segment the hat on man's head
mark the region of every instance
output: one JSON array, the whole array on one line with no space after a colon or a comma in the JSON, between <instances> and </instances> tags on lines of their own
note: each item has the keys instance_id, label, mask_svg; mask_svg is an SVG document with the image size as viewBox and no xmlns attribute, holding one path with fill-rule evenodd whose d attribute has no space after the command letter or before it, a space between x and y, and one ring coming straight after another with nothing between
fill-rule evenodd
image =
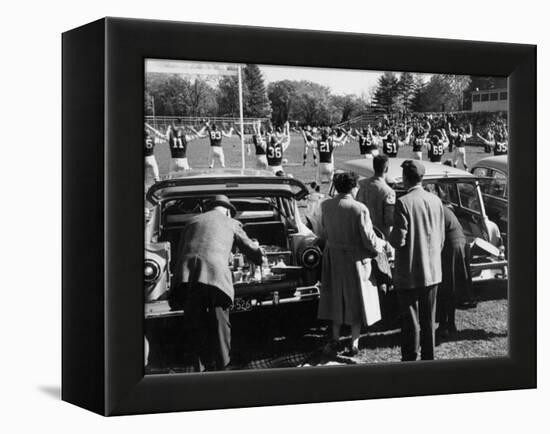
<instances>
[{"instance_id":1,"label":"hat on man's head","mask_svg":"<svg viewBox=\"0 0 550 434\"><path fill-rule=\"evenodd\" d=\"M402 163L401 167L403 168L403 175L407 177L410 175L415 175L420 178L424 177L425 172L425 168L420 161L416 160L407 160Z\"/></svg>"},{"instance_id":2,"label":"hat on man's head","mask_svg":"<svg viewBox=\"0 0 550 434\"><path fill-rule=\"evenodd\" d=\"M216 195L213 199L207 202L205 206L206 210L211 210L215 207L217 206L221 206L226 208L230 210L232 218L236 215L236 209L231 203L228 197L224 195Z\"/></svg>"}]
</instances>

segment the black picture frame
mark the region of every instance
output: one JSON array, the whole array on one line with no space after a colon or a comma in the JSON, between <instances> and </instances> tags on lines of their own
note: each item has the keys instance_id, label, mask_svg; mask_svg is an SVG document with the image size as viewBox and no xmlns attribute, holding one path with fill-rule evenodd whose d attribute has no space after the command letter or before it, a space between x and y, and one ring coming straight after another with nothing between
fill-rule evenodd
<instances>
[{"instance_id":1,"label":"black picture frame","mask_svg":"<svg viewBox=\"0 0 550 434\"><path fill-rule=\"evenodd\" d=\"M247 27L111 18L106 18L62 34L63 108L63 182L62 399L104 415L114 415L423 395L536 388L536 46L527 45ZM144 107L144 58L154 58L340 68L462 74L509 77L509 129L511 145L509 156L509 357L424 362L206 373L144 376L143 359L143 155L134 151L136 143L142 143Z\"/></svg>"}]
</instances>

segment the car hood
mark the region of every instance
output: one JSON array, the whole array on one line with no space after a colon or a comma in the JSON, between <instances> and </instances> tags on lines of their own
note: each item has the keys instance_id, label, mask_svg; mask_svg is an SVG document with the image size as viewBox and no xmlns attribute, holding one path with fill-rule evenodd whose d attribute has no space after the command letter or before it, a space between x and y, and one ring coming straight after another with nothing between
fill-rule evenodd
<instances>
[{"instance_id":1,"label":"car hood","mask_svg":"<svg viewBox=\"0 0 550 434\"><path fill-rule=\"evenodd\" d=\"M164 199L175 198L191 193L217 194L224 194L230 197L245 192L256 192L263 195L280 195L293 197L297 200L301 200L309 194L307 187L299 180L287 177L267 176L252 176L242 172L238 174L222 174L205 172L163 180L152 185L147 192L146 197L149 202L156 204Z\"/></svg>"}]
</instances>

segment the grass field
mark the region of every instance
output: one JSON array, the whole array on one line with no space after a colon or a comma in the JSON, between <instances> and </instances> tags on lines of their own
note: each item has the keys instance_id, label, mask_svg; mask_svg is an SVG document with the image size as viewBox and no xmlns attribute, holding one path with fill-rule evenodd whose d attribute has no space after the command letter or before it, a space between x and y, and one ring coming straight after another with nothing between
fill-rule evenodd
<instances>
[{"instance_id":1,"label":"grass field","mask_svg":"<svg viewBox=\"0 0 550 434\"><path fill-rule=\"evenodd\" d=\"M307 184L315 179L316 168L312 164L311 150L308 156L308 162L307 166L302 166L304 145L302 137L297 134L292 134L291 143L284 156L289 161L284 170ZM190 166L195 169L204 169L208 167L209 140L205 138L195 140L189 144L187 153ZM234 134L232 138L223 138L223 146L227 168L241 168L241 146L239 137ZM359 149L357 141L350 141L343 147L336 149L334 156L336 169L341 168L343 163L348 160L360 158ZM167 143L160 143L155 148L155 154L159 167L161 176L168 174L170 159L170 153ZM467 147L467 161L471 165L482 158L489 155L485 153L483 147ZM253 148L251 154L246 156L246 168L255 168L255 157ZM399 157L412 157L412 147L407 146L399 150ZM451 158L451 154L446 154L442 159ZM426 151L423 159L427 159Z\"/></svg>"},{"instance_id":2,"label":"grass field","mask_svg":"<svg viewBox=\"0 0 550 434\"><path fill-rule=\"evenodd\" d=\"M400 331L394 327L384 327L380 330L371 330L362 337L360 354L351 361L340 356L332 361L315 359L319 349L323 344L328 332L327 326L316 321L316 312L297 309L296 313L282 312L279 307L276 311L233 317L232 323L235 354L240 354L243 368L299 366L315 364L396 362L400 360ZM435 359L477 358L506 356L508 349L508 318L507 282L488 282L476 288L476 294L480 301L476 308L468 310L458 310L456 319L458 333L437 345ZM285 170L296 178L308 183L314 180L316 168L312 164L312 158L310 153L307 166L302 166L303 141L300 135L293 135L291 143L284 156L288 161ZM188 157L190 166L195 169L204 169L208 167L209 139L199 139L189 144ZM227 168L239 168L241 163L240 139L235 136L223 141ZM360 157L357 142L352 142L335 151L335 168L342 167L343 162ZM169 172L170 155L167 143L161 143L154 149L162 177ZM467 147L467 158L470 165L487 155L481 147ZM182 366L172 366L168 368L152 367L152 372L182 372ZM255 168L255 157L252 149L252 154L246 156L246 167ZM406 147L399 150L399 157L412 157L411 147ZM244 366L254 360L262 362ZM451 158L450 153L443 158Z\"/></svg>"}]
</instances>

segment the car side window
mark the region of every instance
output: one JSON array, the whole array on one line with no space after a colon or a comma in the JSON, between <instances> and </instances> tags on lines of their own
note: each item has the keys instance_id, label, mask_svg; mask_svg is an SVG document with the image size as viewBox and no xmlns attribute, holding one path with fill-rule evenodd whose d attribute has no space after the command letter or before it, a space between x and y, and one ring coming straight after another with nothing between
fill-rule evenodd
<instances>
[{"instance_id":1,"label":"car side window","mask_svg":"<svg viewBox=\"0 0 550 434\"><path fill-rule=\"evenodd\" d=\"M424 183L424 189L427 191L436 195L445 203L450 203L456 205L459 203L455 185L454 183L443 182L434 182Z\"/></svg>"},{"instance_id":2,"label":"car side window","mask_svg":"<svg viewBox=\"0 0 550 434\"><path fill-rule=\"evenodd\" d=\"M488 194L501 198L507 198L507 182L506 175L500 172L494 171L494 178L491 183L487 193Z\"/></svg>"},{"instance_id":3,"label":"car side window","mask_svg":"<svg viewBox=\"0 0 550 434\"><path fill-rule=\"evenodd\" d=\"M481 208L479 200L478 191L476 185L469 183L457 183L460 201L461 206L475 212L479 213L481 212Z\"/></svg>"},{"instance_id":4,"label":"car side window","mask_svg":"<svg viewBox=\"0 0 550 434\"><path fill-rule=\"evenodd\" d=\"M490 174L490 170L484 167L478 167L474 169L472 173L476 176L485 177L491 176Z\"/></svg>"}]
</instances>

